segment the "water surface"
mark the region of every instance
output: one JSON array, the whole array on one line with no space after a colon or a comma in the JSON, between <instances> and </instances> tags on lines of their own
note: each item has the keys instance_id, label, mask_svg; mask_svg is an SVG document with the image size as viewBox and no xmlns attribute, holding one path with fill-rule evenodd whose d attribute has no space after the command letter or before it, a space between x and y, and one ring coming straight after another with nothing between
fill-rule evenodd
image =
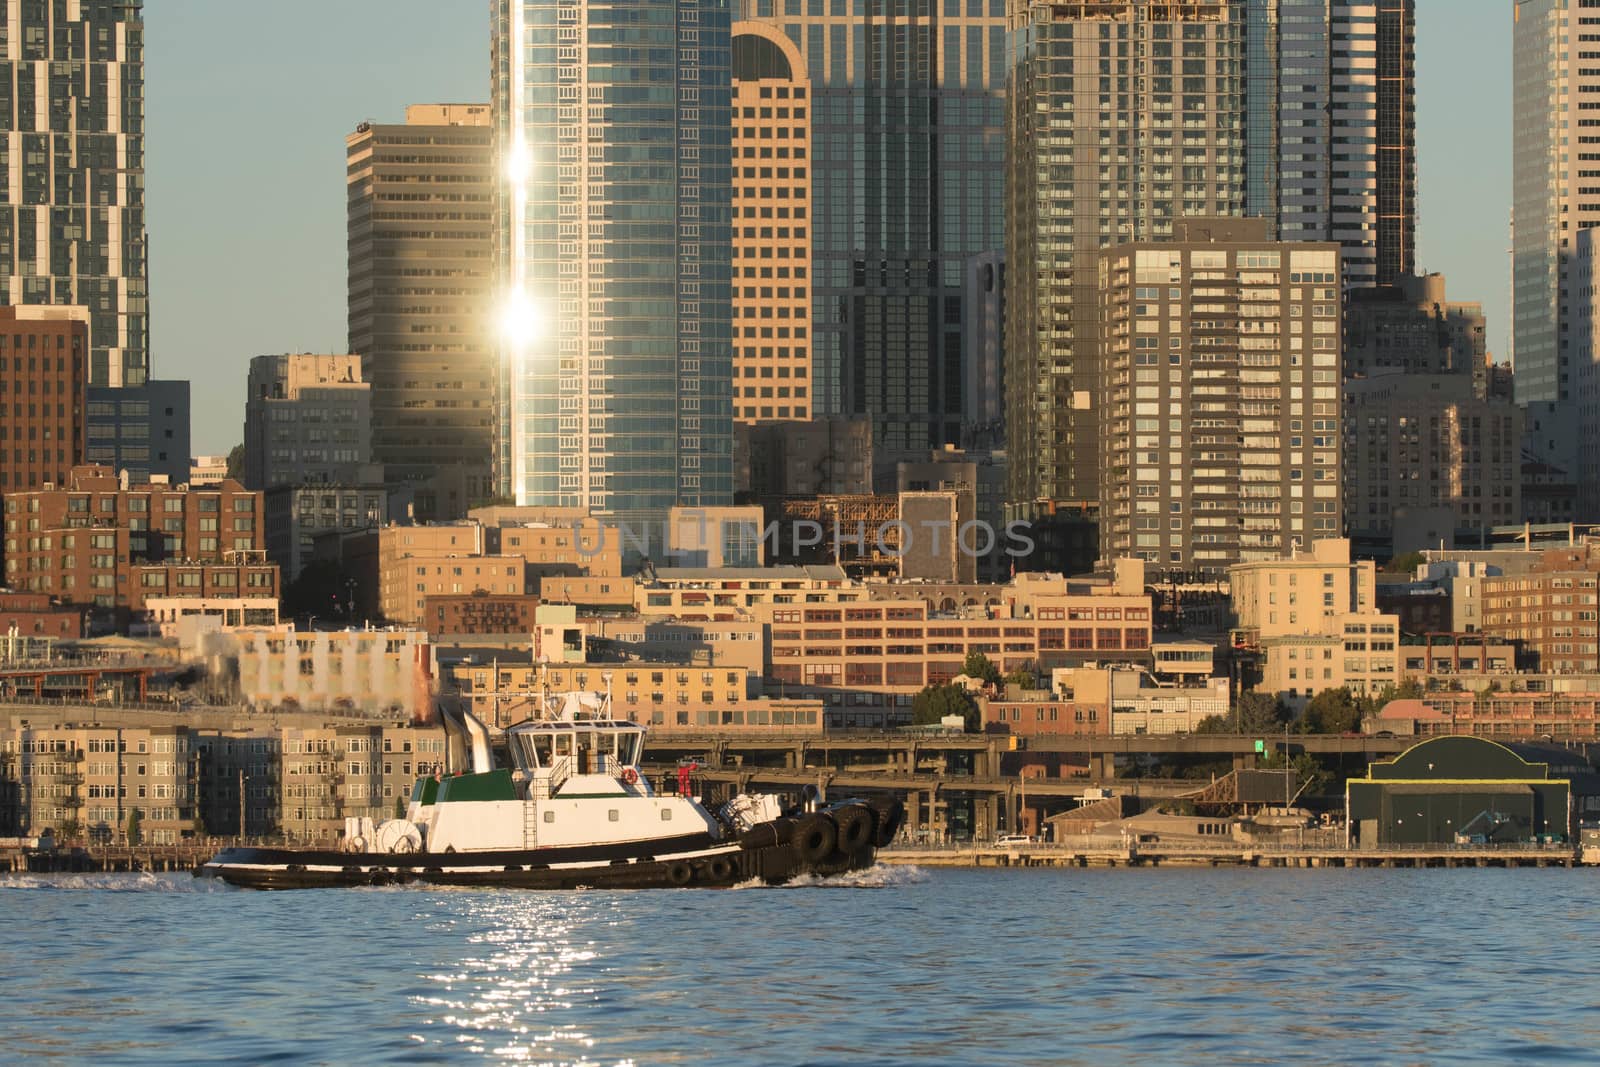
<instances>
[{"instance_id":1,"label":"water surface","mask_svg":"<svg viewBox=\"0 0 1600 1067\"><path fill-rule=\"evenodd\" d=\"M1600 967L1590 946L1600 925L1600 872L1581 870L1217 870L927 871L879 868L838 884L766 889L548 893L403 888L256 893L180 876L0 876L0 972L9 977L0 1062L166 1064L181 1060L270 1063L808 1064L1170 1064L1595 1062L1600 1056Z\"/></svg>"}]
</instances>

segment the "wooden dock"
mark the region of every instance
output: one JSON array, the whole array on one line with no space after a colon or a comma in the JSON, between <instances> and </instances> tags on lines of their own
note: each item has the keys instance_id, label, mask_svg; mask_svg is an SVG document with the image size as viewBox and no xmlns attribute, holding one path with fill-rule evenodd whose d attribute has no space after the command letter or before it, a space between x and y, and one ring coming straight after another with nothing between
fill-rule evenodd
<instances>
[{"instance_id":1,"label":"wooden dock","mask_svg":"<svg viewBox=\"0 0 1600 1067\"><path fill-rule=\"evenodd\" d=\"M217 839L211 841L176 844L63 846L52 849L0 848L0 873L115 873L140 872L163 873L192 871L233 841Z\"/></svg>"}]
</instances>

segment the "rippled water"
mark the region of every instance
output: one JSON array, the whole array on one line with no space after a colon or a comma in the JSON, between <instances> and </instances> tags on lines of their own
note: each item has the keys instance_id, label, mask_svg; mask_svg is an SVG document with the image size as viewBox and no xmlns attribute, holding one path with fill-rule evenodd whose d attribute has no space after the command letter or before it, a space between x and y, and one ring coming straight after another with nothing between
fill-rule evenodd
<instances>
[{"instance_id":1,"label":"rippled water","mask_svg":"<svg viewBox=\"0 0 1600 1067\"><path fill-rule=\"evenodd\" d=\"M558 1064L736 1064L1497 1063L1600 1058L1600 999L1592 941L1600 926L1600 872L1557 870L925 871L876 868L845 884L719 891L535 893L402 889L254 894L180 876L0 877L0 967L7 980L0 1062L168 1063L179 1061L330 1063L516 1061Z\"/></svg>"}]
</instances>

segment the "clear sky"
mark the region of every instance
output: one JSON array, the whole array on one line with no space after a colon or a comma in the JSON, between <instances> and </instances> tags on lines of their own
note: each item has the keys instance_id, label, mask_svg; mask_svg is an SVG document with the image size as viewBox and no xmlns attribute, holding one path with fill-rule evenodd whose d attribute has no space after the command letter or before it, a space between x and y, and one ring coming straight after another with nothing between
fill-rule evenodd
<instances>
[{"instance_id":1,"label":"clear sky","mask_svg":"<svg viewBox=\"0 0 1600 1067\"><path fill-rule=\"evenodd\" d=\"M486 101L488 94L488 0L275 0L268 8L241 0L150 0L146 5L146 146L153 375L193 380L193 450L198 454L224 452L242 439L245 373L252 355L289 351L346 351L344 137L362 120L401 121L407 103ZM1484 302L1492 352L1506 355L1510 181L1510 3L1506 0L1418 0L1419 269L1445 272L1451 298Z\"/></svg>"}]
</instances>

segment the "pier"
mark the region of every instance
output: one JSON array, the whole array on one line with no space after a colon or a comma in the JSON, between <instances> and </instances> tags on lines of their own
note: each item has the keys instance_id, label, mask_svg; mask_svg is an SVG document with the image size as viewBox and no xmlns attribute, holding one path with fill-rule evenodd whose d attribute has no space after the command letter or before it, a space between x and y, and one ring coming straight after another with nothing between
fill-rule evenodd
<instances>
[{"instance_id":1,"label":"pier","mask_svg":"<svg viewBox=\"0 0 1600 1067\"><path fill-rule=\"evenodd\" d=\"M141 872L162 873L191 871L223 848L235 842L231 839L216 839L203 842L187 842L179 844L62 846L50 850L10 846L0 848L0 873L120 873Z\"/></svg>"},{"instance_id":2,"label":"pier","mask_svg":"<svg viewBox=\"0 0 1600 1067\"><path fill-rule=\"evenodd\" d=\"M897 847L878 851L878 861L887 865L956 868L1233 867L1270 868L1568 868L1600 864L1600 855L1581 854L1571 846L1486 847L1482 846L1358 849L1241 844L1131 843L1115 838L1086 839L1015 846L982 846L934 848Z\"/></svg>"}]
</instances>

